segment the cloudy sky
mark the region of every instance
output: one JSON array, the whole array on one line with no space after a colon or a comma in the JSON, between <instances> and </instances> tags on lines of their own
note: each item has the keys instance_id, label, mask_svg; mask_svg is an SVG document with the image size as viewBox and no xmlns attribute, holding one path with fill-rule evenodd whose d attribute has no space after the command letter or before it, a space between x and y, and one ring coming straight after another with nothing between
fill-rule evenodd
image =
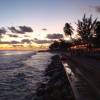
<instances>
[{"instance_id":1,"label":"cloudy sky","mask_svg":"<svg viewBox=\"0 0 100 100\"><path fill-rule=\"evenodd\" d=\"M68 22L72 23L72 24L75 28L75 22L77 22L77 19L81 19L84 13L88 16L92 14L95 17L93 18L97 17L100 21L100 0L0 0L0 31L5 33L5 31L7 31L6 34L2 40L10 41L15 39L15 38L20 41L23 39L27 39L29 38L34 39L34 42L38 42L37 43L42 40L46 43L45 39L47 38L51 39L52 37L53 39L57 37L58 38L60 37L59 33L63 34L63 28L65 23ZM50 36L50 34L53 34L53 36ZM58 34L59 36L56 35ZM2 28L3 27L5 28Z\"/></svg>"}]
</instances>

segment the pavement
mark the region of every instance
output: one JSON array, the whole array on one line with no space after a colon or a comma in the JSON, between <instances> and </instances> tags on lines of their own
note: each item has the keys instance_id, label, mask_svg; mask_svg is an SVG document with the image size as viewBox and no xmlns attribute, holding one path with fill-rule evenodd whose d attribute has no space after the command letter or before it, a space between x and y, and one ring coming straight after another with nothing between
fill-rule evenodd
<instances>
[{"instance_id":1,"label":"pavement","mask_svg":"<svg viewBox=\"0 0 100 100\"><path fill-rule=\"evenodd\" d=\"M69 67L67 69L69 68L70 66L70 68L72 71L73 72L71 76L69 73L69 80L71 80L72 75L74 75L73 81L71 81L70 82L72 86L73 90L76 90L74 91L78 93L75 93L76 95L77 100L100 100L100 60L94 59L95 58L85 57L77 57L73 56L75 57L68 56L67 58L66 56L66 60L64 57L64 62L65 66L67 62L67 64ZM88 97L86 93L86 92L88 91ZM84 87L82 83L86 84L85 85ZM82 93L84 94L85 92L85 95L81 95ZM65 70L67 71L69 70ZM78 82L78 86L77 84ZM68 75L68 72L67 73ZM74 88L75 87L77 88ZM85 99L82 99L83 98Z\"/></svg>"}]
</instances>

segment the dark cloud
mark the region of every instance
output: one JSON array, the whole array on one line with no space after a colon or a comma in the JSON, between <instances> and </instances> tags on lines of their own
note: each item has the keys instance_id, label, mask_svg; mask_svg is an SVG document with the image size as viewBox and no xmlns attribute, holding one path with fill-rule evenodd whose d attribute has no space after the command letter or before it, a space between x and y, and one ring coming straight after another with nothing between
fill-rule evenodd
<instances>
[{"instance_id":1,"label":"dark cloud","mask_svg":"<svg viewBox=\"0 0 100 100\"><path fill-rule=\"evenodd\" d=\"M25 39L21 40L21 43L31 43L32 40L28 39Z\"/></svg>"},{"instance_id":2,"label":"dark cloud","mask_svg":"<svg viewBox=\"0 0 100 100\"><path fill-rule=\"evenodd\" d=\"M0 35L3 34L5 34L7 32L5 28L3 27L1 28L0 29Z\"/></svg>"},{"instance_id":3,"label":"dark cloud","mask_svg":"<svg viewBox=\"0 0 100 100\"><path fill-rule=\"evenodd\" d=\"M0 41L0 44L11 44L11 42L4 41Z\"/></svg>"},{"instance_id":4,"label":"dark cloud","mask_svg":"<svg viewBox=\"0 0 100 100\"><path fill-rule=\"evenodd\" d=\"M13 44L17 44L21 42L16 41L12 41L9 43Z\"/></svg>"},{"instance_id":5,"label":"dark cloud","mask_svg":"<svg viewBox=\"0 0 100 100\"><path fill-rule=\"evenodd\" d=\"M38 44L42 44L51 43L53 41L51 40L39 40L37 39L32 41Z\"/></svg>"},{"instance_id":6,"label":"dark cloud","mask_svg":"<svg viewBox=\"0 0 100 100\"><path fill-rule=\"evenodd\" d=\"M100 6L95 6L96 13L97 12L99 12L100 14Z\"/></svg>"},{"instance_id":7,"label":"dark cloud","mask_svg":"<svg viewBox=\"0 0 100 100\"><path fill-rule=\"evenodd\" d=\"M17 38L18 36L19 35L8 34L9 37L13 37Z\"/></svg>"},{"instance_id":8,"label":"dark cloud","mask_svg":"<svg viewBox=\"0 0 100 100\"><path fill-rule=\"evenodd\" d=\"M25 37L29 37L31 36L25 35L23 36Z\"/></svg>"},{"instance_id":9,"label":"dark cloud","mask_svg":"<svg viewBox=\"0 0 100 100\"><path fill-rule=\"evenodd\" d=\"M33 32L33 29L31 27L25 26L19 26L20 30L25 33L26 32Z\"/></svg>"},{"instance_id":10,"label":"dark cloud","mask_svg":"<svg viewBox=\"0 0 100 100\"><path fill-rule=\"evenodd\" d=\"M8 27L9 30L13 33L17 33L24 34L24 32L23 32L20 30L19 30L12 26L13 27Z\"/></svg>"},{"instance_id":11,"label":"dark cloud","mask_svg":"<svg viewBox=\"0 0 100 100\"><path fill-rule=\"evenodd\" d=\"M36 38L34 38L34 40L39 40Z\"/></svg>"},{"instance_id":12,"label":"dark cloud","mask_svg":"<svg viewBox=\"0 0 100 100\"><path fill-rule=\"evenodd\" d=\"M12 33L16 33L25 34L27 32L33 32L32 28L27 26L19 26L19 29L16 29L16 28L12 26L13 27L8 27L8 28Z\"/></svg>"},{"instance_id":13,"label":"dark cloud","mask_svg":"<svg viewBox=\"0 0 100 100\"><path fill-rule=\"evenodd\" d=\"M63 38L63 35L58 33L53 33L55 34L48 34L47 37L49 39L58 39Z\"/></svg>"},{"instance_id":14,"label":"dark cloud","mask_svg":"<svg viewBox=\"0 0 100 100\"><path fill-rule=\"evenodd\" d=\"M44 31L47 31L47 29L45 28L41 29Z\"/></svg>"},{"instance_id":15,"label":"dark cloud","mask_svg":"<svg viewBox=\"0 0 100 100\"><path fill-rule=\"evenodd\" d=\"M15 41L10 41L12 42L6 41L1 41L0 44L17 44L21 42Z\"/></svg>"}]
</instances>

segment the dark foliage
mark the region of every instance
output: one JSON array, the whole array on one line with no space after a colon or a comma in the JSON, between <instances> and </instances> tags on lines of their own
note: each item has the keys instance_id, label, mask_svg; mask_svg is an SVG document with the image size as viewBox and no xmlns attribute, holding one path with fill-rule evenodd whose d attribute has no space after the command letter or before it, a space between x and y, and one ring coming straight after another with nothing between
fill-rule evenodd
<instances>
[{"instance_id":1,"label":"dark foliage","mask_svg":"<svg viewBox=\"0 0 100 100\"><path fill-rule=\"evenodd\" d=\"M49 47L50 50L57 51L66 51L71 47L71 43L69 42L64 41L66 40L61 40L59 41L54 41Z\"/></svg>"},{"instance_id":2,"label":"dark foliage","mask_svg":"<svg viewBox=\"0 0 100 100\"><path fill-rule=\"evenodd\" d=\"M71 40L72 39L71 35L73 34L73 27L68 23L66 23L63 29L65 34L65 36L70 36Z\"/></svg>"},{"instance_id":3,"label":"dark foliage","mask_svg":"<svg viewBox=\"0 0 100 100\"><path fill-rule=\"evenodd\" d=\"M95 38L94 36L93 40L94 47L100 47L100 22L99 20L96 24L95 33Z\"/></svg>"},{"instance_id":4,"label":"dark foliage","mask_svg":"<svg viewBox=\"0 0 100 100\"><path fill-rule=\"evenodd\" d=\"M88 19L88 17L86 17L85 13L83 17L82 20L83 21L78 20L77 29L77 31L83 42L85 42L85 43L90 45L92 41L94 35L94 31L96 26L97 19L93 20L91 15Z\"/></svg>"}]
</instances>

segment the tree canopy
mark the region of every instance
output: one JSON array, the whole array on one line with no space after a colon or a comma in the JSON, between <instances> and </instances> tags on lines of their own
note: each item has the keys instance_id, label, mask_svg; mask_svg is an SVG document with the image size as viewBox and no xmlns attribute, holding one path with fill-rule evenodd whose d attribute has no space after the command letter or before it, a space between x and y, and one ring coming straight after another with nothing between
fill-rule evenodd
<instances>
[{"instance_id":1,"label":"tree canopy","mask_svg":"<svg viewBox=\"0 0 100 100\"><path fill-rule=\"evenodd\" d=\"M95 27L96 27L97 17L94 21L91 15L88 19L88 17L86 17L85 13L82 19L83 20L78 20L77 27L77 31L83 42L88 43L86 44L90 43L94 35Z\"/></svg>"},{"instance_id":2,"label":"tree canopy","mask_svg":"<svg viewBox=\"0 0 100 100\"><path fill-rule=\"evenodd\" d=\"M63 30L65 34L65 36L70 36L70 38L73 33L73 27L68 23L66 23L63 29ZM71 39L72 39L72 38L71 37Z\"/></svg>"}]
</instances>

